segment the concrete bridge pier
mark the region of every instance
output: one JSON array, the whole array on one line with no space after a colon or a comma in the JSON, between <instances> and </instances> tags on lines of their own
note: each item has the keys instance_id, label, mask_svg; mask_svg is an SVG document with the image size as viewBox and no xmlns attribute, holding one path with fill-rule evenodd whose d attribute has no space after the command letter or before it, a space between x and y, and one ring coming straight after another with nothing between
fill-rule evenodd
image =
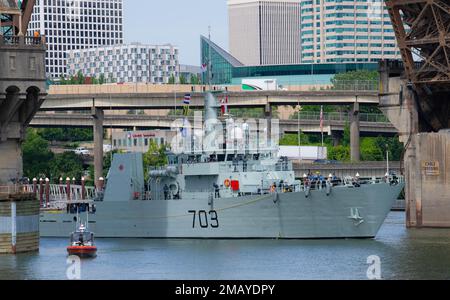
<instances>
[{"instance_id":1,"label":"concrete bridge pier","mask_svg":"<svg viewBox=\"0 0 450 300\"><path fill-rule=\"evenodd\" d=\"M102 189L102 183L100 182L100 178L103 177L103 151L104 129L103 125L104 121L104 110L94 107L92 109L93 124L94 140L94 176L95 180L94 181L97 189Z\"/></svg>"},{"instance_id":2,"label":"concrete bridge pier","mask_svg":"<svg viewBox=\"0 0 450 300\"><path fill-rule=\"evenodd\" d=\"M0 185L10 184L14 180L21 178L23 175L21 145L25 137L26 129L37 111L44 101L46 94L46 83L44 62L45 56L45 38L32 38L23 36L18 36L11 39L5 39L6 37L0 35L0 154Z\"/></svg>"},{"instance_id":3,"label":"concrete bridge pier","mask_svg":"<svg viewBox=\"0 0 450 300\"><path fill-rule=\"evenodd\" d=\"M352 109L350 113L350 143L351 161L355 162L359 162L360 160L360 119L359 115L360 111L358 102L355 102Z\"/></svg>"},{"instance_id":4,"label":"concrete bridge pier","mask_svg":"<svg viewBox=\"0 0 450 300\"><path fill-rule=\"evenodd\" d=\"M450 187L450 130L446 129L436 132L420 132L420 123L419 110L417 102L421 98L417 99L412 90L405 81L398 77L390 78L382 74L382 79L384 96L380 98L380 107L399 132L400 140L405 146L404 165L406 209L406 225L410 228L433 227L450 227L450 207L449 203Z\"/></svg>"}]
</instances>

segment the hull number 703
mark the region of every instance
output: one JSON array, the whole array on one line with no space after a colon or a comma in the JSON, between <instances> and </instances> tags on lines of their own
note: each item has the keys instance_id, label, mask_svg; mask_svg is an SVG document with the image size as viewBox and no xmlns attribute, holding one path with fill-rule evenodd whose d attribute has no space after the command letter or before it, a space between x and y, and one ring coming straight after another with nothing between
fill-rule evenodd
<instances>
[{"instance_id":1,"label":"hull number 703","mask_svg":"<svg viewBox=\"0 0 450 300\"><path fill-rule=\"evenodd\" d=\"M204 210L197 211L195 210L191 210L187 212L193 215L192 228L195 228L199 226L201 228L219 228L219 221L217 211L213 210L212 210L208 212Z\"/></svg>"}]
</instances>

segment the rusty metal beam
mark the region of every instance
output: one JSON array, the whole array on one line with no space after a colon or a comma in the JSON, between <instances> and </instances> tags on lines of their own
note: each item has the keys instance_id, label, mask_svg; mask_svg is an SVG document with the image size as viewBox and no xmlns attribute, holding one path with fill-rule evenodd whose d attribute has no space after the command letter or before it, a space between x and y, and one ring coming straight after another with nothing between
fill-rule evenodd
<instances>
[{"instance_id":1,"label":"rusty metal beam","mask_svg":"<svg viewBox=\"0 0 450 300\"><path fill-rule=\"evenodd\" d=\"M23 10L22 25L23 31L26 32L28 28L29 23L31 19L31 17L36 0L25 0L23 3L22 12Z\"/></svg>"},{"instance_id":2,"label":"rusty metal beam","mask_svg":"<svg viewBox=\"0 0 450 300\"><path fill-rule=\"evenodd\" d=\"M12 27L13 31L13 34L18 34L20 26L22 29L22 33L26 33L30 21L34 6L36 1L34 0L24 0L20 8L13 10L2 10L2 14L11 16L12 21L6 22L2 22L2 26ZM21 23L19 22L21 18Z\"/></svg>"},{"instance_id":3,"label":"rusty metal beam","mask_svg":"<svg viewBox=\"0 0 450 300\"><path fill-rule=\"evenodd\" d=\"M447 127L450 122L448 115L450 99L450 0L386 0L386 4L396 36L404 64L406 78L412 83L417 94L417 99L422 115L422 119L435 131ZM422 62L419 64L414 60Z\"/></svg>"}]
</instances>

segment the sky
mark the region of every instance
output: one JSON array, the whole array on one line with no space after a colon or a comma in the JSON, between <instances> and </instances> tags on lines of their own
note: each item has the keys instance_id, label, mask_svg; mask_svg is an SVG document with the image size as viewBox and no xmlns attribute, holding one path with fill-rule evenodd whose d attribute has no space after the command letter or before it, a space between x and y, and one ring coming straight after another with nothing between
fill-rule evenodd
<instances>
[{"instance_id":1,"label":"sky","mask_svg":"<svg viewBox=\"0 0 450 300\"><path fill-rule=\"evenodd\" d=\"M178 46L180 50L180 63L200 66L200 34L208 36L208 26L211 25L211 40L225 49L228 49L228 21L226 0L123 0L124 6L124 33L125 43L138 42L148 44L165 44L169 43Z\"/></svg>"}]
</instances>

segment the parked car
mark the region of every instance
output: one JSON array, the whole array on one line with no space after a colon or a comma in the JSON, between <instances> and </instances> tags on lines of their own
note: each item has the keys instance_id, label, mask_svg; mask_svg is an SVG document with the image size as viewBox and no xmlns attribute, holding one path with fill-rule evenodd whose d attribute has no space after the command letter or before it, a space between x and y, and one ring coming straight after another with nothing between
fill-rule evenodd
<instances>
[{"instance_id":1,"label":"parked car","mask_svg":"<svg viewBox=\"0 0 450 300\"><path fill-rule=\"evenodd\" d=\"M74 154L81 155L88 155L90 154L89 150L84 147L78 147L74 152L76 153Z\"/></svg>"}]
</instances>

